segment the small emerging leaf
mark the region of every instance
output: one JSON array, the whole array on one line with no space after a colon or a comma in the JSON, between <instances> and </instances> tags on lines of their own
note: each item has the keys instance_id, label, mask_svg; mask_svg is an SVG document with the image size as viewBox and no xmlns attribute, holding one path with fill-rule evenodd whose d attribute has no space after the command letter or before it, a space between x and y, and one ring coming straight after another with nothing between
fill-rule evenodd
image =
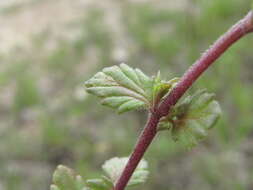
<instances>
[{"instance_id":1,"label":"small emerging leaf","mask_svg":"<svg viewBox=\"0 0 253 190\"><path fill-rule=\"evenodd\" d=\"M112 108L117 109L119 113L121 113L142 108L152 108L162 97L162 96L166 94L175 82L175 79L167 82L161 80L159 75L156 77L149 77L142 72L142 71L138 69L134 69L130 67L125 64L121 64L118 66L114 66L105 68L100 72L94 75L92 78L85 82L85 85L88 92L102 98L102 105L108 106Z\"/></svg>"},{"instance_id":2,"label":"small emerging leaf","mask_svg":"<svg viewBox=\"0 0 253 190\"><path fill-rule=\"evenodd\" d=\"M164 127L165 125L170 126L172 136L174 140L188 147L193 147L208 134L208 130L212 128L215 124L219 118L221 114L221 110L218 102L214 100L214 94L207 93L206 90L202 90L196 92L193 96L189 96L185 98L182 102L175 106L172 111L168 117L161 121L160 126Z\"/></svg>"},{"instance_id":3,"label":"small emerging leaf","mask_svg":"<svg viewBox=\"0 0 253 190\"><path fill-rule=\"evenodd\" d=\"M153 105L154 105L158 104L163 97L170 92L170 91L177 83L179 79L180 78L174 78L168 81L164 81L160 79L160 72L158 72L157 76L156 76L153 88Z\"/></svg>"},{"instance_id":4,"label":"small emerging leaf","mask_svg":"<svg viewBox=\"0 0 253 190\"><path fill-rule=\"evenodd\" d=\"M116 157L106 161L102 167L104 171L113 184L115 184L123 171L127 163L129 158L127 157L120 158ZM141 160L128 183L128 187L144 183L145 182L147 178L149 173L147 169L148 169L148 165L146 161L145 160Z\"/></svg>"}]
</instances>

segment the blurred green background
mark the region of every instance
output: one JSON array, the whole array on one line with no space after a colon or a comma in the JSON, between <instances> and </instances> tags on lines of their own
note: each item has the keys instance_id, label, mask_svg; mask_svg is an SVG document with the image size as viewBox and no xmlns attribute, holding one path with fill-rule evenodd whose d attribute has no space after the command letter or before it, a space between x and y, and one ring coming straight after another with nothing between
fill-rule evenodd
<instances>
[{"instance_id":1,"label":"blurred green background","mask_svg":"<svg viewBox=\"0 0 253 190\"><path fill-rule=\"evenodd\" d=\"M108 108L99 105L98 99L85 93L83 83L101 68L124 62L133 67L137 67L153 76L159 69L164 79L179 76L225 31L248 12L251 0L154 0L108 0L104 1L94 0L12 0L10 1L0 1L0 143L0 190L48 190L52 173L58 164L64 164L74 169L86 178L98 177L102 173L100 168L104 161L112 157L129 155L146 120L146 112L133 112L122 115L118 115ZM170 140L169 136L166 132L159 134L145 156L150 165L151 174L147 183L137 189L182 190L194 190L198 189L209 190L253 190L253 60L252 49L253 35L249 35L234 46L201 77L192 89L207 88L210 92L215 92L223 110L222 118L205 141L191 151L186 151Z\"/></svg>"}]
</instances>

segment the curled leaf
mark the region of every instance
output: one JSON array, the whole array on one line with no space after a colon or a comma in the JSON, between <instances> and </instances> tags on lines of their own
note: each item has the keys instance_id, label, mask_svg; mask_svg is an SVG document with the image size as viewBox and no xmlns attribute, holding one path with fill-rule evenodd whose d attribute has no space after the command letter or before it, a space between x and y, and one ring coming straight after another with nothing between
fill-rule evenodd
<instances>
[{"instance_id":1,"label":"curled leaf","mask_svg":"<svg viewBox=\"0 0 253 190\"><path fill-rule=\"evenodd\" d=\"M171 90L177 83L179 79L179 78L176 77L168 81L165 81L161 80L160 76L160 72L158 72L158 73L154 80L155 80L153 88L153 96L152 94L153 100L153 105L157 105L166 94L168 94Z\"/></svg>"},{"instance_id":2,"label":"curled leaf","mask_svg":"<svg viewBox=\"0 0 253 190\"><path fill-rule=\"evenodd\" d=\"M160 124L161 128L167 127L171 129L172 138L182 144L188 147L193 147L208 134L208 130L212 128L215 124L219 118L221 114L221 110L220 106L218 102L214 100L214 94L208 93L204 90L199 90L194 95L186 97L183 101L175 106L169 116L163 119Z\"/></svg>"},{"instance_id":3,"label":"curled leaf","mask_svg":"<svg viewBox=\"0 0 253 190\"><path fill-rule=\"evenodd\" d=\"M142 71L138 69L134 69L125 64L121 64L118 66L114 66L105 68L100 72L94 75L92 78L85 82L86 90L90 93L102 98L102 105L108 106L112 108L117 109L120 114L127 111L134 110L142 108L146 108L146 109L154 107L154 104L161 99L163 95L167 93L172 86L175 81L171 80L172 81L166 82L161 80L159 75L156 77L149 77L142 72Z\"/></svg>"}]
</instances>

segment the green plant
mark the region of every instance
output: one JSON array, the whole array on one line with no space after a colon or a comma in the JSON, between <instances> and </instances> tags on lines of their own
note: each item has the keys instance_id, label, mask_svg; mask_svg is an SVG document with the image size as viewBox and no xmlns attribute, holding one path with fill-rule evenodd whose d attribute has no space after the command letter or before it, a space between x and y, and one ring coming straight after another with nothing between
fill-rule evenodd
<instances>
[{"instance_id":1,"label":"green plant","mask_svg":"<svg viewBox=\"0 0 253 190\"><path fill-rule=\"evenodd\" d=\"M211 47L202 56L197 62L190 67L180 79L175 78L168 81L162 80L159 73L153 77L149 77L138 69L134 69L124 64L105 68L85 83L88 92L102 98L102 104L116 109L119 113L139 109L145 109L149 111L149 118L145 127L139 138L135 148L129 159L127 158L114 158L106 162L103 166L106 175L98 179L93 179L84 181L80 176L75 175L73 171L63 166L59 166L55 172L53 177L54 185L50 188L53 190L81 189L102 190L107 190L111 189L118 190L122 190L126 187L143 183L146 179L148 174L147 168L147 164L142 158L145 152L158 131L169 131L173 139L181 143L187 147L193 147L200 140L207 136L207 131L214 126L220 115L221 111L218 102L214 100L214 95L206 92L206 90L200 90L180 101L179 100L203 72L223 53L234 43L242 37L253 31L253 14L251 10L249 14L235 25Z\"/></svg>"}]
</instances>

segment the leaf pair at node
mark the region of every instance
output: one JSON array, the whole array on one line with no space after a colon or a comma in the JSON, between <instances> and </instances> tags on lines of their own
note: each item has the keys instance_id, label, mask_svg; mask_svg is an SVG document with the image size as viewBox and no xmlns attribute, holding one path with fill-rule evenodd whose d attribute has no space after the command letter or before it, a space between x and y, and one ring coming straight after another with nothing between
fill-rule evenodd
<instances>
[{"instance_id":1,"label":"leaf pair at node","mask_svg":"<svg viewBox=\"0 0 253 190\"><path fill-rule=\"evenodd\" d=\"M102 98L102 105L108 106L115 109L120 113L143 108L148 109L154 108L164 96L164 95L168 93L173 86L174 86L178 79L176 78L169 81L165 81L161 80L159 72L156 77L149 77L142 72L142 71L138 69L134 69L125 64L121 64L119 66L115 66L104 68L101 73L99 72L86 82L85 81L86 91L90 93Z\"/></svg>"},{"instance_id":2,"label":"leaf pair at node","mask_svg":"<svg viewBox=\"0 0 253 190\"><path fill-rule=\"evenodd\" d=\"M112 190L127 163L128 159L127 157L120 158L116 157L107 161L103 164L102 168L105 174L100 177L102 178L84 180L81 176L75 174L73 170L65 166L59 165L53 175L53 185L51 185L51 190ZM141 160L127 185L129 187L135 186L141 184L145 182L147 178L149 173L147 169L148 169L148 165L145 160Z\"/></svg>"},{"instance_id":3,"label":"leaf pair at node","mask_svg":"<svg viewBox=\"0 0 253 190\"><path fill-rule=\"evenodd\" d=\"M85 84L88 92L102 98L102 104L118 110L119 113L142 108L154 110L164 97L170 93L173 88L177 83L178 79L176 78L169 81L165 81L161 80L159 72L156 77L148 77L143 72L138 69L133 69L125 64L121 64L118 66L114 66L105 68L100 72L99 72L89 80ZM207 93L206 90L200 90L193 95L187 97L173 107L168 116L164 117L160 120L158 130L170 129L173 139L188 147L191 147L197 144L197 142L207 136L208 130L212 128L218 119L221 113L221 110L218 102L214 100L214 94Z\"/></svg>"}]
</instances>

